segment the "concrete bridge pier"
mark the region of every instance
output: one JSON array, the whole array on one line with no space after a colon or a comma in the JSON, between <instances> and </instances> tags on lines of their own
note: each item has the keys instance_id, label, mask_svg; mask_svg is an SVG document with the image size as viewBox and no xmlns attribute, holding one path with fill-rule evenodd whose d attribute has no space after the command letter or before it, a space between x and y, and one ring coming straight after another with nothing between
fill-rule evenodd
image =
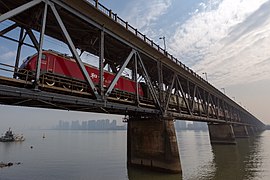
<instances>
[{"instance_id":1,"label":"concrete bridge pier","mask_svg":"<svg viewBox=\"0 0 270 180\"><path fill-rule=\"evenodd\" d=\"M211 144L236 144L235 137L235 136L232 125L230 124L223 124L209 123L208 125L210 140Z\"/></svg>"},{"instance_id":2,"label":"concrete bridge pier","mask_svg":"<svg viewBox=\"0 0 270 180\"><path fill-rule=\"evenodd\" d=\"M242 125L233 125L233 130L236 138L248 138L249 136L249 134L246 126Z\"/></svg>"},{"instance_id":3,"label":"concrete bridge pier","mask_svg":"<svg viewBox=\"0 0 270 180\"><path fill-rule=\"evenodd\" d=\"M182 173L176 135L174 126L173 119L159 119L148 117L130 117L128 121L127 154L127 160L128 166L136 166L143 167L170 173Z\"/></svg>"}]
</instances>

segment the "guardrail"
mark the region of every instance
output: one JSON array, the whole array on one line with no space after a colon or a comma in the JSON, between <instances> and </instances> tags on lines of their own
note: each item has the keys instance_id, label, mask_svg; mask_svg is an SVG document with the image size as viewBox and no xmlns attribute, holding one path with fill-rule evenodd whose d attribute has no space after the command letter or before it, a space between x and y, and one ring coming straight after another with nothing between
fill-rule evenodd
<instances>
[{"instance_id":1,"label":"guardrail","mask_svg":"<svg viewBox=\"0 0 270 180\"><path fill-rule=\"evenodd\" d=\"M191 69L181 62L179 60L162 48L152 40L147 37L142 33L132 26L126 21L125 21L116 14L117 13L112 12L112 10L107 8L103 5L98 2L98 0L87 0L89 3L101 12L109 17L122 26L127 30L131 32L135 35L161 53L166 56L181 67L202 81L203 81L209 84L211 84L200 76Z\"/></svg>"},{"instance_id":2,"label":"guardrail","mask_svg":"<svg viewBox=\"0 0 270 180\"><path fill-rule=\"evenodd\" d=\"M33 80L35 76L34 75L35 72L24 69L21 69L17 68L14 66L8 64L0 63L0 69L1 75L3 72L5 76L5 77L9 77L5 73L7 73L12 76L13 75L15 79L19 76L23 76L24 78L20 80L26 81L25 82L26 85L28 81L29 82L31 83L31 80ZM24 71L21 71L22 70Z\"/></svg>"}]
</instances>

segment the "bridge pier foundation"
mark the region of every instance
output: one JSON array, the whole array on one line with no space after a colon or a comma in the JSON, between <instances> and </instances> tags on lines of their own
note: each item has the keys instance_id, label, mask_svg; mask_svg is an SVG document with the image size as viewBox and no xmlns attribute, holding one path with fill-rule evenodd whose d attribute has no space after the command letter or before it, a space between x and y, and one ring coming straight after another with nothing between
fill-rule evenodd
<instances>
[{"instance_id":1,"label":"bridge pier foundation","mask_svg":"<svg viewBox=\"0 0 270 180\"><path fill-rule=\"evenodd\" d=\"M236 138L248 138L249 136L249 134L246 126L240 125L234 125L233 128L234 133Z\"/></svg>"},{"instance_id":2,"label":"bridge pier foundation","mask_svg":"<svg viewBox=\"0 0 270 180\"><path fill-rule=\"evenodd\" d=\"M128 166L136 166L150 168L150 169L162 171L170 173L182 173L176 135L173 120L171 119L167 119L159 120L152 118L131 117L128 121L127 154L127 160Z\"/></svg>"},{"instance_id":3,"label":"bridge pier foundation","mask_svg":"<svg viewBox=\"0 0 270 180\"><path fill-rule=\"evenodd\" d=\"M208 124L209 133L210 139L211 144L236 144L235 137L235 136L232 125L230 124Z\"/></svg>"}]
</instances>

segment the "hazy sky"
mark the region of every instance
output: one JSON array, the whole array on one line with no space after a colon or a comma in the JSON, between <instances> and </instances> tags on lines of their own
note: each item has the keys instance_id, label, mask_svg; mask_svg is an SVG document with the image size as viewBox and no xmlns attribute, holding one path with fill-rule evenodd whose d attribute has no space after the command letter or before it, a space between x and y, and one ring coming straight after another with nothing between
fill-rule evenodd
<instances>
[{"instance_id":1,"label":"hazy sky","mask_svg":"<svg viewBox=\"0 0 270 180\"><path fill-rule=\"evenodd\" d=\"M236 101L246 108L262 121L270 124L270 116L268 112L270 105L270 53L269 49L270 39L270 1L264 0L151 0L131 0L127 1L117 0L110 1L104 0L99 0L102 4L111 9L121 17L157 43L163 46L163 41L158 38L165 35L168 51L203 77L206 77L201 73L206 72L208 77L208 81L219 89L225 88L226 93L230 98L235 97ZM0 115L1 129L17 123L26 127L30 126L33 127L43 126L47 124L55 124L60 120L68 119L71 120L87 120L107 117L107 115L102 116L97 114L62 111L56 111L40 109L0 106ZM1 39L0 44L0 61L5 62L13 59L16 52L16 44ZM21 54L23 59L35 51L24 47L25 53ZM67 48L62 44L58 44L59 51L66 51ZM3 28L10 23L5 21L0 27ZM47 40L44 44L50 44L52 40ZM116 119L122 119L119 115Z\"/></svg>"}]
</instances>

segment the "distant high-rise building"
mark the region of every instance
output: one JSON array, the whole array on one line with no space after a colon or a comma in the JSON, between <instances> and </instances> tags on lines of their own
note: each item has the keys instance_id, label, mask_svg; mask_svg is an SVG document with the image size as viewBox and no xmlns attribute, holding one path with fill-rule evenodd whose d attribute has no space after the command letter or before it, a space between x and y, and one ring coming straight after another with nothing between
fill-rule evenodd
<instances>
[{"instance_id":1,"label":"distant high-rise building","mask_svg":"<svg viewBox=\"0 0 270 180\"><path fill-rule=\"evenodd\" d=\"M207 130L208 126L207 128L207 123L205 122L193 122L193 126L194 130Z\"/></svg>"},{"instance_id":2,"label":"distant high-rise building","mask_svg":"<svg viewBox=\"0 0 270 180\"><path fill-rule=\"evenodd\" d=\"M58 124L57 129L63 129L63 121L61 119Z\"/></svg>"},{"instance_id":3,"label":"distant high-rise building","mask_svg":"<svg viewBox=\"0 0 270 180\"><path fill-rule=\"evenodd\" d=\"M88 123L88 128L89 130L93 130L96 129L96 121L94 120L89 120Z\"/></svg>"},{"instance_id":4,"label":"distant high-rise building","mask_svg":"<svg viewBox=\"0 0 270 180\"><path fill-rule=\"evenodd\" d=\"M194 130L194 124L193 123L189 123L188 125L187 123L187 129L192 130Z\"/></svg>"},{"instance_id":5,"label":"distant high-rise building","mask_svg":"<svg viewBox=\"0 0 270 180\"><path fill-rule=\"evenodd\" d=\"M66 121L62 123L64 124L63 125L62 129L66 130L70 129L70 123Z\"/></svg>"},{"instance_id":6,"label":"distant high-rise building","mask_svg":"<svg viewBox=\"0 0 270 180\"><path fill-rule=\"evenodd\" d=\"M82 121L81 128L83 130L87 130L88 128L88 122L86 121Z\"/></svg>"},{"instance_id":7,"label":"distant high-rise building","mask_svg":"<svg viewBox=\"0 0 270 180\"><path fill-rule=\"evenodd\" d=\"M116 129L117 124L116 120L113 120L110 125L111 129Z\"/></svg>"},{"instance_id":8,"label":"distant high-rise building","mask_svg":"<svg viewBox=\"0 0 270 180\"><path fill-rule=\"evenodd\" d=\"M182 120L176 120L175 124L175 128L178 130L183 130L187 129L186 121Z\"/></svg>"},{"instance_id":9,"label":"distant high-rise building","mask_svg":"<svg viewBox=\"0 0 270 180\"><path fill-rule=\"evenodd\" d=\"M71 129L75 130L79 130L81 128L80 123L78 120L76 121L72 121L71 124Z\"/></svg>"}]
</instances>

